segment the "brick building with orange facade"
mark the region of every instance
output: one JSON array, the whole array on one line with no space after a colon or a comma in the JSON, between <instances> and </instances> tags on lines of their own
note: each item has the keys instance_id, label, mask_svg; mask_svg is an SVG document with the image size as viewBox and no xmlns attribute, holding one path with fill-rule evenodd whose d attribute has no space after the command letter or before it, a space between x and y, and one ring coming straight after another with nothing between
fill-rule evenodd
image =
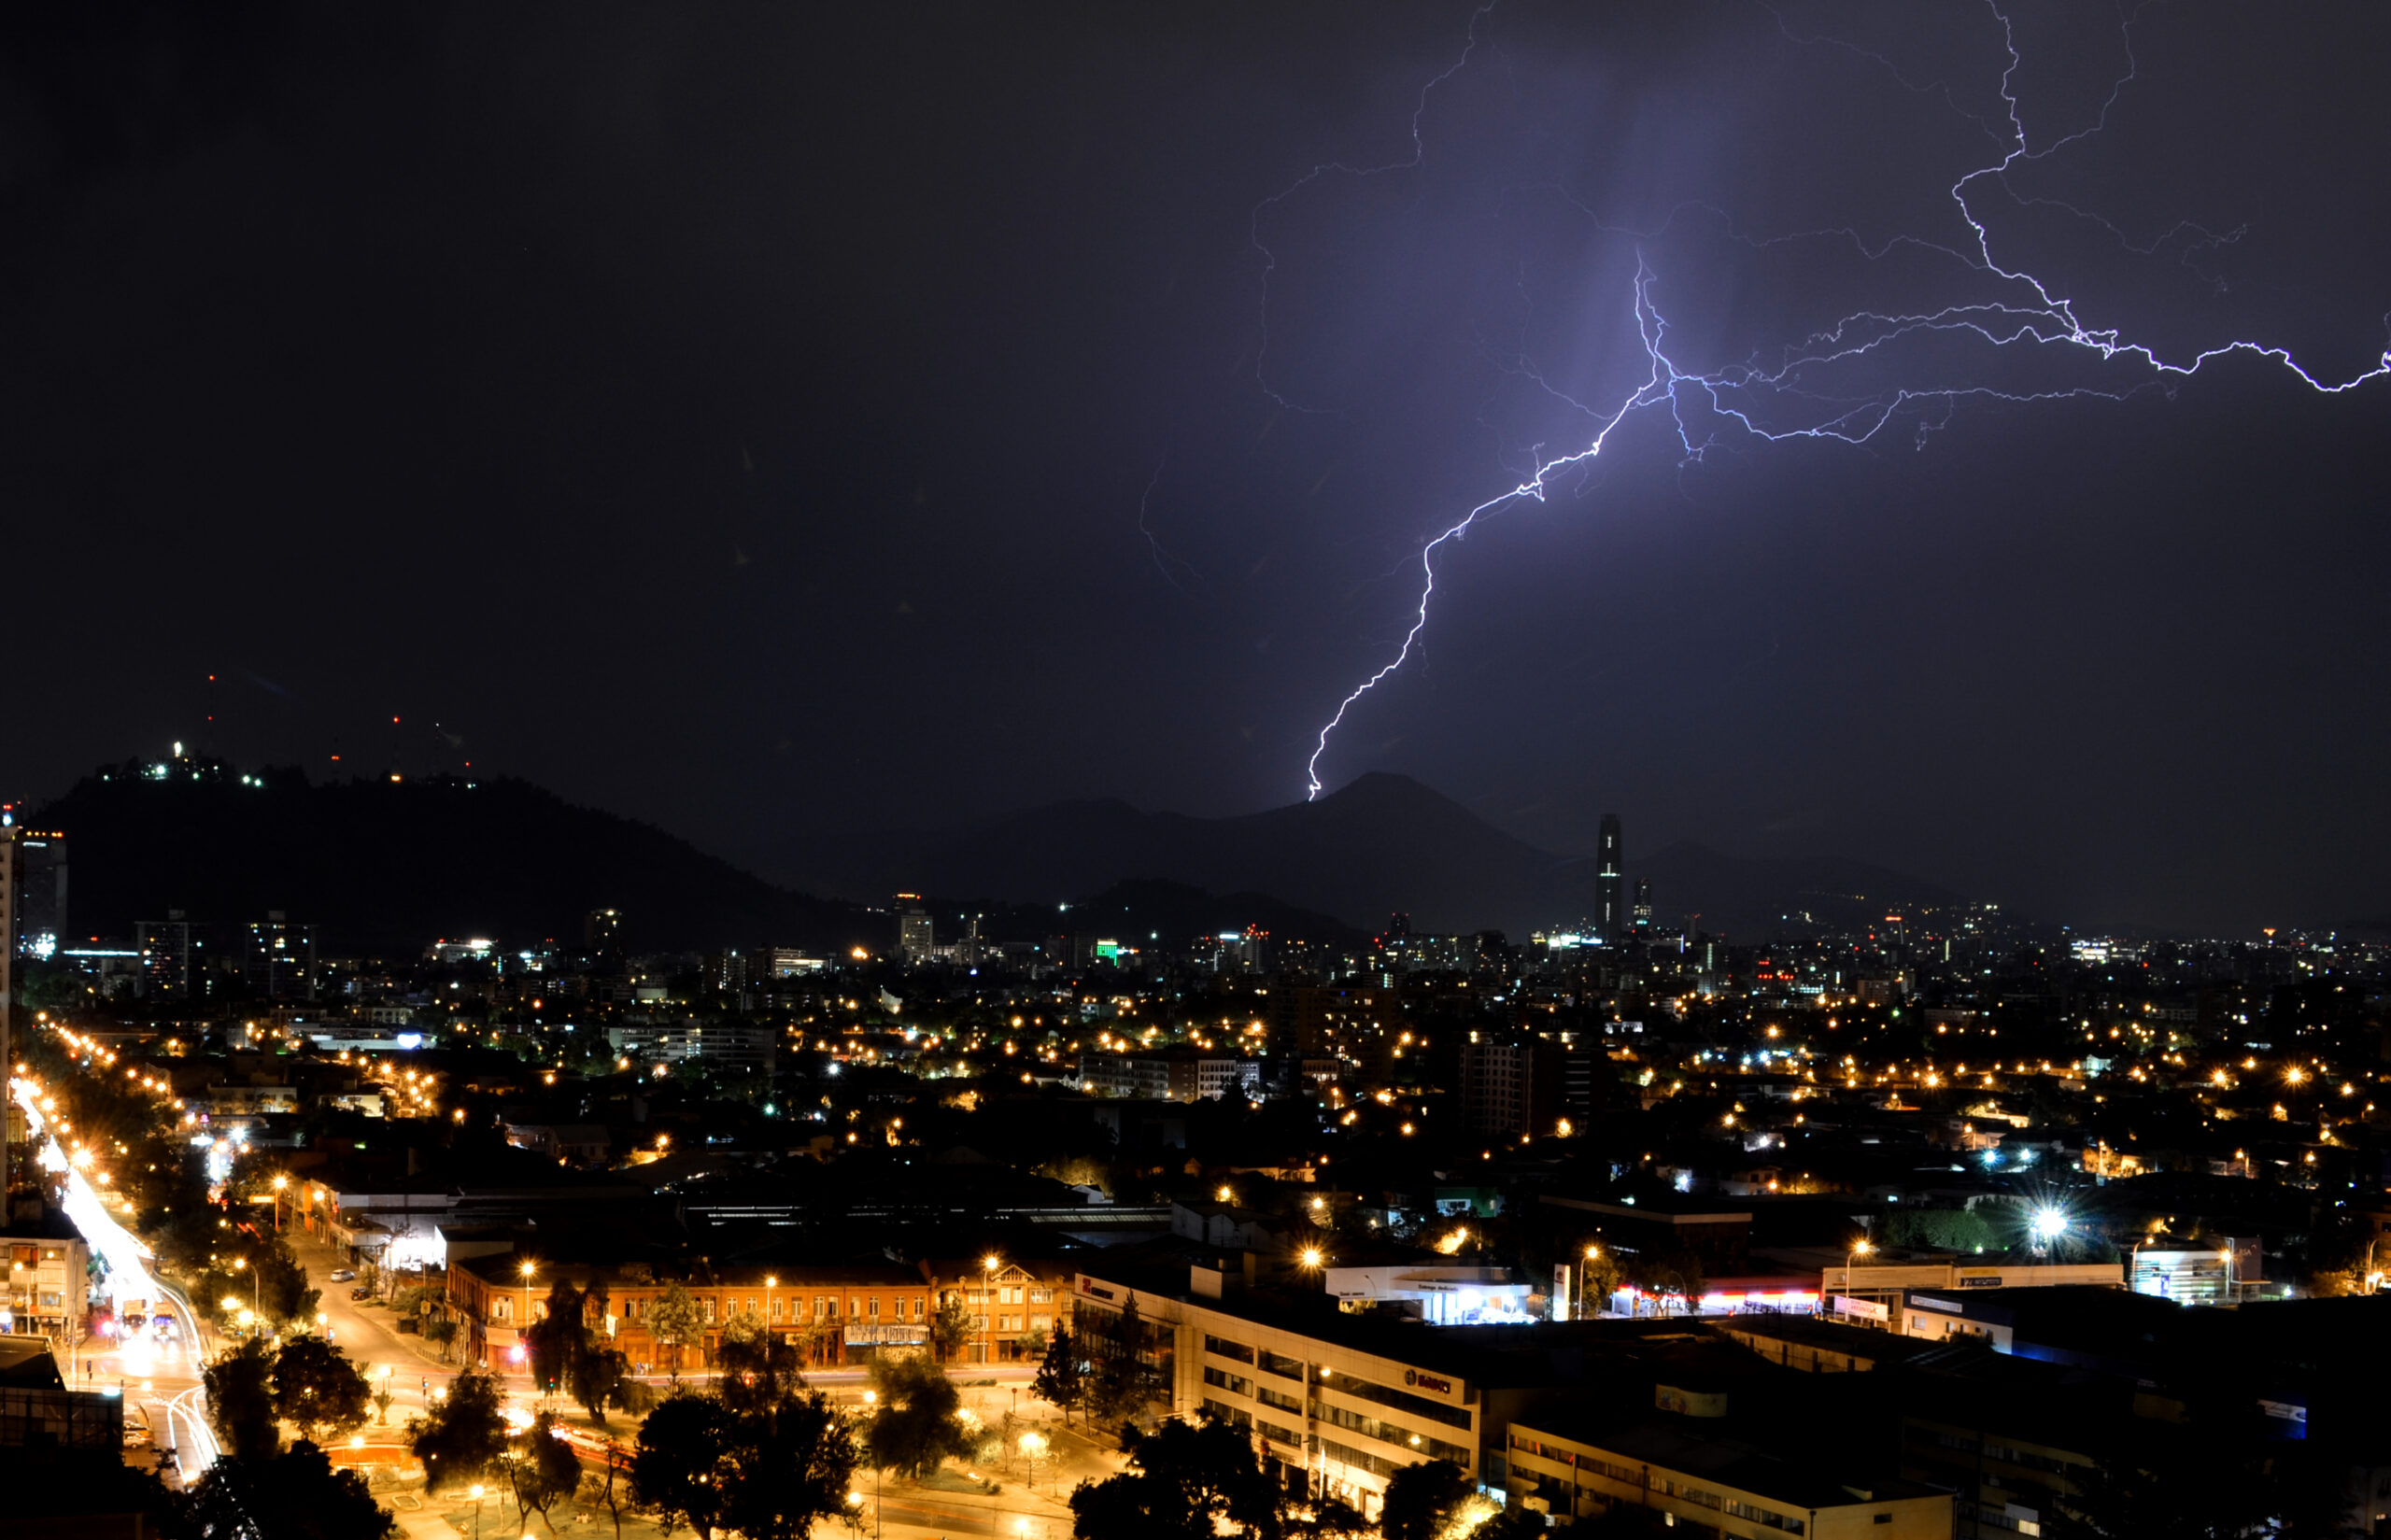
<instances>
[{"instance_id":1,"label":"brick building with orange facade","mask_svg":"<svg viewBox=\"0 0 2391 1540\"><path fill-rule=\"evenodd\" d=\"M453 1260L448 1269L447 1302L459 1321L465 1362L512 1369L521 1364L522 1327L545 1316L548 1293L559 1280L594 1294L586 1311L587 1325L611 1338L638 1372L703 1368L717 1362L726 1323L746 1315L796 1347L809 1364L860 1362L881 1347L923 1348L928 1340L932 1291L921 1269L897 1264L728 1265L685 1279L659 1279L645 1267L548 1261L513 1251ZM699 1311L699 1325L690 1341L677 1349L658 1342L649 1326L657 1303L678 1282Z\"/></svg>"},{"instance_id":2,"label":"brick building with orange facade","mask_svg":"<svg viewBox=\"0 0 2391 1540\"><path fill-rule=\"evenodd\" d=\"M1070 1268L1058 1263L996 1258L930 1259L921 1264L725 1264L680 1280L659 1278L645 1266L551 1261L519 1250L453 1259L447 1273L447 1306L459 1323L463 1361L507 1370L520 1366L521 1327L545 1316L549 1291L560 1280L593 1295L586 1309L586 1324L611 1339L638 1373L711 1367L718 1362L725 1324L744 1315L792 1344L810 1366L864 1362L883 1348L927 1349L932 1318L941 1302L954 1298L969 1312L970 1329L957 1359L967 1362L1002 1362L1028 1356L1070 1311ZM649 1325L657 1304L678 1281L698 1309L700 1323L690 1341L677 1349L658 1342Z\"/></svg>"}]
</instances>

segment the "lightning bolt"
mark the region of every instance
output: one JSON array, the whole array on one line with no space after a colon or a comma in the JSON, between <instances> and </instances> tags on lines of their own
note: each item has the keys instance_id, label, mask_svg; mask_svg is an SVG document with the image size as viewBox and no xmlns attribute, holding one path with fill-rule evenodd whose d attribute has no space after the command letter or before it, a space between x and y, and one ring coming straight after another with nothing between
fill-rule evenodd
<instances>
[{"instance_id":1,"label":"lightning bolt","mask_svg":"<svg viewBox=\"0 0 2391 1540\"><path fill-rule=\"evenodd\" d=\"M2090 125L2035 145L2029 133L2013 82L2022 62L2014 23L1999 0L1984 0L2001 29L2007 63L2000 78L1998 115L1967 114L1944 82L1913 83L1886 58L1839 39L1799 36L1761 0L1789 41L1845 49L1881 66L1912 93L1933 93L1991 138L1997 157L1961 176L1946 192L1973 238L1947 245L1899 234L1872 248L1852 230L1824 230L1741 241L1755 247L1802 240L1843 240L1873 262L1899 245L1946 259L1976 281L1989 280L1994 296L1917 312L1857 311L1787 348L1771 368L1751 362L1704 371L1682 369L1669 355L1669 325L1654 300L1658 278L1641 242L1657 238L1691 208L1725 219L1723 211L1702 205L1680 205L1659 229L1626 233L1639 236L1631 307L1649 369L1640 383L1607 403L1591 407L1554 389L1522 358L1507 365L1587 417L1594 429L1579 447L1549 458L1535 450L1532 471L1513 486L1467 511L1420 548L1418 599L1394 657L1352 686L1320 729L1306 769L1308 800L1323 793L1320 765L1336 732L1363 698L1403 669L1426 628L1436 592L1438 553L1486 519L1524 500L1544 501L1556 481L1591 466L1620 426L1640 412L1668 410L1687 462L1698 462L1717 440L1689 421L1690 406L1753 440L1771 444L1804 438L1867 445L1903 415L1937 406L1939 417L1917 416L1918 447L1964 399L2022 403L2076 399L2116 402L2191 377L2217 360L2243 355L2277 363L2312 392L2339 396L2391 374L2391 346L2348 378L2322 377L2280 346L2238 339L2176 358L2079 318L2075 303L2023 266L2004 265L1981 202L1996 187L2019 206L2048 206L2104 229L2129 251L2146 255L2188 233L2193 250L2237 239L2185 221L2142 247L2109 219L2055 200L2021 197L2009 183L2010 173L2097 135L2140 71L2131 38L2139 9L2119 19L2127 63ZM1840 399L1812 392L1802 377L1934 335L1976 340L1995 349L2027 348L2080 353L2089 363L2133 370L2131 380L2013 390L1982 384L1903 386ZM1264 344L1256 364L1257 383L1280 405L1308 411L1272 389L1266 377L1268 281L1277 261L1259 235L1261 215L1327 175L1372 177L1420 167L1427 154L1421 126L1432 92L1468 66L1491 2L1472 14L1466 46L1453 64L1423 86L1411 120L1411 157L1373 168L1324 162L1255 208L1251 239L1264 259Z\"/></svg>"}]
</instances>

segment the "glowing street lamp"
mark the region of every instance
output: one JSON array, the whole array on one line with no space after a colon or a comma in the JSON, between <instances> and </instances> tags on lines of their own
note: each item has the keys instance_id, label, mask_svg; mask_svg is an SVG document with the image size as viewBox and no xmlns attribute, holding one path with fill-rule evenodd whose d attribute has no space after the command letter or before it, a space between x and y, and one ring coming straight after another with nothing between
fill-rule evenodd
<instances>
[{"instance_id":1,"label":"glowing street lamp","mask_svg":"<svg viewBox=\"0 0 2391 1540\"><path fill-rule=\"evenodd\" d=\"M519 1265L518 1270L523 1282L524 1296L523 1314L517 1327L519 1350L528 1341L528 1330L531 1316L531 1283L536 1265L532 1261L525 1260ZM528 1365L528 1352L524 1355Z\"/></svg>"},{"instance_id":2,"label":"glowing street lamp","mask_svg":"<svg viewBox=\"0 0 2391 1540\"><path fill-rule=\"evenodd\" d=\"M996 1278L1002 1262L999 1256L992 1252L983 1259L983 1363L993 1363L993 1337L996 1298Z\"/></svg>"}]
</instances>

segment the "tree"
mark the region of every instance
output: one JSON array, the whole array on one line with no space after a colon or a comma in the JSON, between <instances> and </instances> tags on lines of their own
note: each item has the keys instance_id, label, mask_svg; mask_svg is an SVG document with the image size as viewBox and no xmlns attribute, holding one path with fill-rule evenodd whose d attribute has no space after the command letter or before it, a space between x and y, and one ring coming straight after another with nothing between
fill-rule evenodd
<instances>
[{"instance_id":1,"label":"tree","mask_svg":"<svg viewBox=\"0 0 2391 1540\"><path fill-rule=\"evenodd\" d=\"M578 1459L550 1412L542 1411L521 1434L509 1441L514 1457L505 1463L508 1478L522 1511L539 1513L545 1522L554 1503L578 1490L581 1474Z\"/></svg>"},{"instance_id":2,"label":"tree","mask_svg":"<svg viewBox=\"0 0 2391 1540\"><path fill-rule=\"evenodd\" d=\"M748 1540L805 1540L815 1521L843 1513L856 1465L853 1431L821 1393L786 1395L771 1406L731 1415L730 1480L724 1519Z\"/></svg>"},{"instance_id":3,"label":"tree","mask_svg":"<svg viewBox=\"0 0 2391 1540\"><path fill-rule=\"evenodd\" d=\"M725 1324L719 1364L722 1371L718 1394L733 1411L757 1410L771 1406L805 1389L799 1349L784 1337L764 1329L762 1322L743 1314Z\"/></svg>"},{"instance_id":4,"label":"tree","mask_svg":"<svg viewBox=\"0 0 2391 1540\"><path fill-rule=\"evenodd\" d=\"M200 1536L247 1536L253 1540L383 1540L396 1530L396 1519L378 1505L358 1472L334 1470L323 1449L303 1439L283 1454L256 1462L232 1458L218 1461L190 1491L180 1525L169 1530Z\"/></svg>"},{"instance_id":5,"label":"tree","mask_svg":"<svg viewBox=\"0 0 2391 1540\"><path fill-rule=\"evenodd\" d=\"M868 1373L879 1398L864 1434L868 1454L878 1468L902 1472L919 1479L932 1473L946 1457L967 1457L976 1443L959 1416L960 1395L950 1378L935 1363L921 1356L874 1358Z\"/></svg>"},{"instance_id":6,"label":"tree","mask_svg":"<svg viewBox=\"0 0 2391 1540\"><path fill-rule=\"evenodd\" d=\"M672 1353L671 1369L676 1380L679 1373L683 1349L700 1336L703 1321L699 1306L683 1284L674 1280L655 1301L646 1319L651 1335L660 1348L668 1349Z\"/></svg>"},{"instance_id":7,"label":"tree","mask_svg":"<svg viewBox=\"0 0 2391 1540\"><path fill-rule=\"evenodd\" d=\"M1507 1507L1486 1518L1468 1532L1470 1540L1534 1540L1546 1533L1549 1521L1547 1515L1521 1505Z\"/></svg>"},{"instance_id":8,"label":"tree","mask_svg":"<svg viewBox=\"0 0 2391 1540\"><path fill-rule=\"evenodd\" d=\"M237 1460L261 1463L279 1453L280 1444L273 1384L275 1358L262 1340L254 1338L222 1353L205 1369L204 1379L209 1420L225 1450Z\"/></svg>"},{"instance_id":9,"label":"tree","mask_svg":"<svg viewBox=\"0 0 2391 1540\"><path fill-rule=\"evenodd\" d=\"M717 1398L683 1392L665 1400L645 1419L637 1436L630 1476L633 1501L688 1526L706 1540L722 1522L728 1493L719 1478L729 1439L729 1414Z\"/></svg>"},{"instance_id":10,"label":"tree","mask_svg":"<svg viewBox=\"0 0 2391 1540\"><path fill-rule=\"evenodd\" d=\"M1069 1499L1077 1540L1211 1540L1222 1534L1241 1534L1254 1540L1277 1540L1280 1531L1277 1487L1262 1470L1250 1438L1226 1422L1206 1418L1196 1422L1171 1420L1155 1433L1126 1443L1130 1470L1102 1481L1082 1483Z\"/></svg>"},{"instance_id":11,"label":"tree","mask_svg":"<svg viewBox=\"0 0 2391 1540\"><path fill-rule=\"evenodd\" d=\"M1385 1540L1436 1540L1455 1519L1473 1493L1472 1484L1459 1465L1450 1461L1437 1460L1399 1468L1389 1477L1380 1510L1380 1531Z\"/></svg>"},{"instance_id":12,"label":"tree","mask_svg":"<svg viewBox=\"0 0 2391 1540\"><path fill-rule=\"evenodd\" d=\"M530 1323L522 1334L529 1349L529 1368L533 1381L545 1393L554 1394L564 1385L574 1356L582 1349L586 1337L584 1292L560 1278L554 1282L545 1303L545 1316Z\"/></svg>"},{"instance_id":13,"label":"tree","mask_svg":"<svg viewBox=\"0 0 2391 1540\"><path fill-rule=\"evenodd\" d=\"M1894 1247L1914 1247L1973 1253L2000 1246L2001 1240L1984 1216L1972 1209L1911 1209L1904 1208L1884 1216L1881 1243Z\"/></svg>"},{"instance_id":14,"label":"tree","mask_svg":"<svg viewBox=\"0 0 2391 1540\"><path fill-rule=\"evenodd\" d=\"M1064 1411L1068 1427L1072 1410L1081 1405L1086 1394L1087 1377L1078 1344L1066 1324L1058 1322L1049 1342L1032 1385L1033 1394Z\"/></svg>"},{"instance_id":15,"label":"tree","mask_svg":"<svg viewBox=\"0 0 2391 1540\"><path fill-rule=\"evenodd\" d=\"M1578 1298L1589 1312L1601 1312L1617 1291L1621 1280L1621 1270L1616 1255L1607 1247L1597 1250L1590 1255L1581 1251L1575 1265L1578 1268Z\"/></svg>"},{"instance_id":16,"label":"tree","mask_svg":"<svg viewBox=\"0 0 2391 1540\"><path fill-rule=\"evenodd\" d=\"M276 1241L271 1250L252 1264L258 1274L258 1296L266 1314L277 1321L312 1321L320 1304L320 1291L308 1287L306 1271L286 1242Z\"/></svg>"},{"instance_id":17,"label":"tree","mask_svg":"<svg viewBox=\"0 0 2391 1540\"><path fill-rule=\"evenodd\" d=\"M319 1443L324 1434L345 1434L363 1425L373 1387L335 1346L313 1335L304 1335L286 1342L275 1358L272 1378L273 1405L277 1415L297 1426L305 1439Z\"/></svg>"},{"instance_id":18,"label":"tree","mask_svg":"<svg viewBox=\"0 0 2391 1540\"><path fill-rule=\"evenodd\" d=\"M492 1378L469 1371L453 1380L447 1394L421 1417L410 1420L407 1427L409 1448L425 1465L428 1489L436 1490L462 1482L488 1470L504 1452L507 1436L500 1389Z\"/></svg>"},{"instance_id":19,"label":"tree","mask_svg":"<svg viewBox=\"0 0 2391 1540\"><path fill-rule=\"evenodd\" d=\"M968 1345L973 1334L973 1317L964 1303L959 1292L952 1292L941 1303L931 1318L928 1335L932 1348L939 1358L950 1361L960 1355Z\"/></svg>"},{"instance_id":20,"label":"tree","mask_svg":"<svg viewBox=\"0 0 2391 1540\"><path fill-rule=\"evenodd\" d=\"M638 1407L631 1404L636 1382L627 1378L629 1363L625 1354L593 1337L574 1358L567 1380L568 1392L598 1426L606 1426L606 1409L611 1405L636 1411Z\"/></svg>"},{"instance_id":21,"label":"tree","mask_svg":"<svg viewBox=\"0 0 2391 1540\"><path fill-rule=\"evenodd\" d=\"M584 1291L559 1279L550 1289L545 1318L531 1324L526 1333L533 1378L548 1393L565 1391L598 1423L604 1426L606 1406L619 1401L628 1361L587 1323L591 1313L605 1317L608 1297L601 1286Z\"/></svg>"},{"instance_id":22,"label":"tree","mask_svg":"<svg viewBox=\"0 0 2391 1540\"><path fill-rule=\"evenodd\" d=\"M1142 1408L1147 1401L1150 1378L1142 1359L1146 1334L1133 1292L1126 1298L1123 1308L1101 1331L1086 1339L1092 1366L1086 1381L1085 1399L1091 1420L1108 1422L1132 1416Z\"/></svg>"},{"instance_id":23,"label":"tree","mask_svg":"<svg viewBox=\"0 0 2391 1540\"><path fill-rule=\"evenodd\" d=\"M1291 1540L1376 1540L1376 1527L1357 1509L1335 1496L1323 1496L1282 1510L1281 1526Z\"/></svg>"}]
</instances>

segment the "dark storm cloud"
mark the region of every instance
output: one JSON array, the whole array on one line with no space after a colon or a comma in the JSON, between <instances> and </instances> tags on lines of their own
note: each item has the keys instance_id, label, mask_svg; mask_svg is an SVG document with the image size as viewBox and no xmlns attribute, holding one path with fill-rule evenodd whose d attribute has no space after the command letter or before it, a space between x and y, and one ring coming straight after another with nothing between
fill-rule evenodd
<instances>
[{"instance_id":1,"label":"dark storm cloud","mask_svg":"<svg viewBox=\"0 0 2391 1540\"><path fill-rule=\"evenodd\" d=\"M1222 812L1294 798L1320 720L1403 634L1418 544L1584 425L1561 399L1610 389L1638 363L1626 288L1640 252L1661 269L1688 355L1733 360L1855 308L1948 291L1931 261L1747 242L1823 226L1948 241L1964 233L1939 190L1984 159L2002 119L1999 19L1986 7L1566 7L1504 4L1410 130L1422 86L1461 57L1470 7L416 7L377 20L317 7L85 11L10 37L0 133L0 381L14 615L7 784L52 790L90 761L207 732L246 759L424 752L417 717L471 741L476 760L668 825L735 855L814 821L921 822L1084 793ZM1448 566L1426 650L1339 741L1330 770L1406 769L1535 839L1576 846L1616 806L1634 837L1861 855L2047 912L2225 925L2379 912L2384 425L2383 389L2324 401L2254 365L2129 403L1959 410L1924 445L1723 446L1694 467L1658 423L1639 424L1592 476L1475 532ZM2384 136L2366 69L2383 22L2356 6L2283 28L2242 7L2155 6L2133 35L2141 72L2099 137L2021 174L1999 231L2103 318L2174 351L2257 334L2346 373L2382 349ZM2010 83L2029 124L2089 125L2124 61L2113 14L2055 5L2013 12L2025 62ZM1255 208L1335 161L1401 170L1319 181ZM214 699L207 672L285 686ZM1266 338L1255 230L1275 257Z\"/></svg>"}]
</instances>

